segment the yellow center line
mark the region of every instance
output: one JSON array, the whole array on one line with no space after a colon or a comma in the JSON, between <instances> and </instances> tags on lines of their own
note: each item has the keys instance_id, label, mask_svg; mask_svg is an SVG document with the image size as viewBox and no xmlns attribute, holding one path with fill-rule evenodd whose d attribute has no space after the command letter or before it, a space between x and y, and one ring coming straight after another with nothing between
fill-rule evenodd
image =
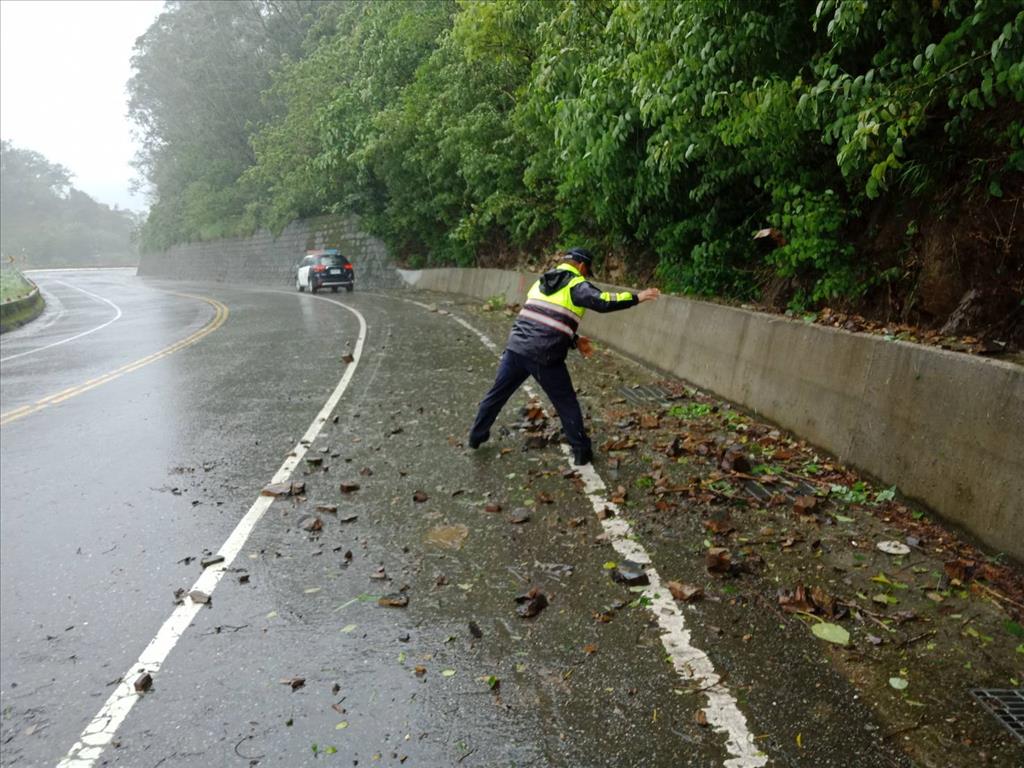
<instances>
[{"instance_id":1,"label":"yellow center line","mask_svg":"<svg viewBox=\"0 0 1024 768\"><path fill-rule=\"evenodd\" d=\"M112 371L38 400L34 404L22 406L0 415L0 426L6 425L14 421L53 405L58 404L166 357L196 343L222 326L229 315L229 308L217 300L202 296L180 293L174 293L173 295L199 300L211 305L216 310L213 319L202 328L190 335L156 352L124 365Z\"/></svg>"}]
</instances>

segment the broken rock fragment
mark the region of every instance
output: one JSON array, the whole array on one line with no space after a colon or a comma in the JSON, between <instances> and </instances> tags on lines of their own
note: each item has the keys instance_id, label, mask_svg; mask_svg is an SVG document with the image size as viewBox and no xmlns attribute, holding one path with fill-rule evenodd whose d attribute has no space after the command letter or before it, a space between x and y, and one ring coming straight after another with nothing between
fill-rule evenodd
<instances>
[{"instance_id":1,"label":"broken rock fragment","mask_svg":"<svg viewBox=\"0 0 1024 768\"><path fill-rule=\"evenodd\" d=\"M303 517L299 522L299 527L305 531L315 533L321 531L323 527L322 519L314 515Z\"/></svg>"},{"instance_id":2,"label":"broken rock fragment","mask_svg":"<svg viewBox=\"0 0 1024 768\"><path fill-rule=\"evenodd\" d=\"M519 605L516 611L519 616L523 618L531 618L539 614L548 604L546 596L539 588L533 587L526 593L518 596L514 599Z\"/></svg>"},{"instance_id":3,"label":"broken rock fragment","mask_svg":"<svg viewBox=\"0 0 1024 768\"><path fill-rule=\"evenodd\" d=\"M288 483L274 483L264 486L261 490L260 495L272 497L288 496L292 494L292 486Z\"/></svg>"},{"instance_id":4,"label":"broken rock fragment","mask_svg":"<svg viewBox=\"0 0 1024 768\"><path fill-rule=\"evenodd\" d=\"M408 604L409 601L406 595L398 593L394 593L382 596L378 600L378 605L388 607L405 608Z\"/></svg>"},{"instance_id":5,"label":"broken rock fragment","mask_svg":"<svg viewBox=\"0 0 1024 768\"><path fill-rule=\"evenodd\" d=\"M735 530L730 517L728 513L717 513L710 518L704 521L704 526L708 531L718 534L728 534Z\"/></svg>"},{"instance_id":6,"label":"broken rock fragment","mask_svg":"<svg viewBox=\"0 0 1024 768\"><path fill-rule=\"evenodd\" d=\"M808 516L813 515L818 503L817 497L805 495L797 497L794 503L794 510L797 515L804 516Z\"/></svg>"},{"instance_id":7,"label":"broken rock fragment","mask_svg":"<svg viewBox=\"0 0 1024 768\"><path fill-rule=\"evenodd\" d=\"M513 511L511 516L508 521L513 524L523 524L529 522L531 518L529 511L525 508L518 508Z\"/></svg>"},{"instance_id":8,"label":"broken rock fragment","mask_svg":"<svg viewBox=\"0 0 1024 768\"><path fill-rule=\"evenodd\" d=\"M699 600L704 597L704 590L700 587L676 581L669 581L666 585L675 600L682 602L693 602Z\"/></svg>"},{"instance_id":9,"label":"broken rock fragment","mask_svg":"<svg viewBox=\"0 0 1024 768\"><path fill-rule=\"evenodd\" d=\"M134 690L139 693L143 693L149 690L152 685L152 676L147 672L143 672L133 683Z\"/></svg>"},{"instance_id":10,"label":"broken rock fragment","mask_svg":"<svg viewBox=\"0 0 1024 768\"><path fill-rule=\"evenodd\" d=\"M910 547L901 542L889 540L891 541L882 541L877 543L876 548L884 553L897 556L902 556L910 553Z\"/></svg>"},{"instance_id":11,"label":"broken rock fragment","mask_svg":"<svg viewBox=\"0 0 1024 768\"><path fill-rule=\"evenodd\" d=\"M730 572L732 568L732 561L731 554L728 549L717 547L713 547L707 550L705 561L706 567L710 573L719 574L726 574Z\"/></svg>"},{"instance_id":12,"label":"broken rock fragment","mask_svg":"<svg viewBox=\"0 0 1024 768\"><path fill-rule=\"evenodd\" d=\"M741 449L737 446L730 446L723 454L720 464L721 469L725 471L744 473L749 473L751 469L751 464Z\"/></svg>"},{"instance_id":13,"label":"broken rock fragment","mask_svg":"<svg viewBox=\"0 0 1024 768\"><path fill-rule=\"evenodd\" d=\"M616 564L616 567L610 571L611 577L614 581L630 586L642 586L649 585L650 581L648 576L642 564L626 560Z\"/></svg>"}]
</instances>

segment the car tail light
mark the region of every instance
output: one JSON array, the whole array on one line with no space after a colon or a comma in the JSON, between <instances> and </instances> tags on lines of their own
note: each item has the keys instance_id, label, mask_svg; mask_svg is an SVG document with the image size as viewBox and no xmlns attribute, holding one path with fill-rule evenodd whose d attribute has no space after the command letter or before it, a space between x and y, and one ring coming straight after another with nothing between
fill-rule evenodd
<instances>
[{"instance_id":1,"label":"car tail light","mask_svg":"<svg viewBox=\"0 0 1024 768\"><path fill-rule=\"evenodd\" d=\"M326 271L327 267L325 265L319 264L321 265L316 265L312 267L312 271L318 273Z\"/></svg>"},{"instance_id":2,"label":"car tail light","mask_svg":"<svg viewBox=\"0 0 1024 768\"><path fill-rule=\"evenodd\" d=\"M353 268L351 263L346 263L344 266L345 269L349 269L351 270Z\"/></svg>"}]
</instances>

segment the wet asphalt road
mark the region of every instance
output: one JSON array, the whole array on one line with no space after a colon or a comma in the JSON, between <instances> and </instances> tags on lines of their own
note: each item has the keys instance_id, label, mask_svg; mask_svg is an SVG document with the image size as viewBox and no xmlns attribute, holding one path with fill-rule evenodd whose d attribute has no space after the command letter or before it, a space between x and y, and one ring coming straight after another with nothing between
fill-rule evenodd
<instances>
[{"instance_id":1,"label":"wet asphalt road","mask_svg":"<svg viewBox=\"0 0 1024 768\"><path fill-rule=\"evenodd\" d=\"M301 295L286 290L149 282L122 271L33 274L49 301L45 316L2 339L0 478L0 689L2 765L56 766L175 607L174 591L191 586L201 571L197 558L218 549L312 422L348 366L340 358L354 346L359 324L335 299L363 313L367 341L348 389L309 452L324 464L299 466L293 478L307 483L307 499L278 499L256 527L208 605L201 610L96 765L212 765L731 766L724 736L697 722L703 698L667 664L658 626L644 607L620 607L635 596L609 580L602 565L616 554L602 538L591 505L562 474L567 460L557 448L523 452L520 437L498 438L477 453L460 446L477 401L492 379L496 356L452 317L405 301L406 294ZM732 672L728 682L772 765L905 765L877 738L877 726L811 642L758 658L741 642L705 626L694 631L695 641ZM535 620L517 618L512 597L533 585L543 588L552 604ZM338 514L321 514L323 531L309 534L298 525L319 504L337 504ZM455 549L436 539L440 526L464 526L465 540ZM408 608L380 607L378 596L402 591ZM102 377L170 347L173 351L111 379ZM527 398L521 392L498 423L511 423ZM509 523L512 509L532 504L529 523ZM793 731L815 735L811 749L793 744ZM70 390L73 395L55 404L43 399ZM360 484L356 492L340 493L341 482ZM172 347L205 332L194 344Z\"/></svg>"}]
</instances>

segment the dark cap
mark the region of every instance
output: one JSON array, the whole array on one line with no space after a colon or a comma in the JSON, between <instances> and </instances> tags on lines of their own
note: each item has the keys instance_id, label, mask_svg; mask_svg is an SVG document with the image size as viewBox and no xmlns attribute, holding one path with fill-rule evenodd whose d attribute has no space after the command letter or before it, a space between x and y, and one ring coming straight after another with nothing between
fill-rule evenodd
<instances>
[{"instance_id":1,"label":"dark cap","mask_svg":"<svg viewBox=\"0 0 1024 768\"><path fill-rule=\"evenodd\" d=\"M584 248L578 247L574 247L565 252L563 260L572 260L587 265L588 267L592 266L593 258L591 252Z\"/></svg>"}]
</instances>

